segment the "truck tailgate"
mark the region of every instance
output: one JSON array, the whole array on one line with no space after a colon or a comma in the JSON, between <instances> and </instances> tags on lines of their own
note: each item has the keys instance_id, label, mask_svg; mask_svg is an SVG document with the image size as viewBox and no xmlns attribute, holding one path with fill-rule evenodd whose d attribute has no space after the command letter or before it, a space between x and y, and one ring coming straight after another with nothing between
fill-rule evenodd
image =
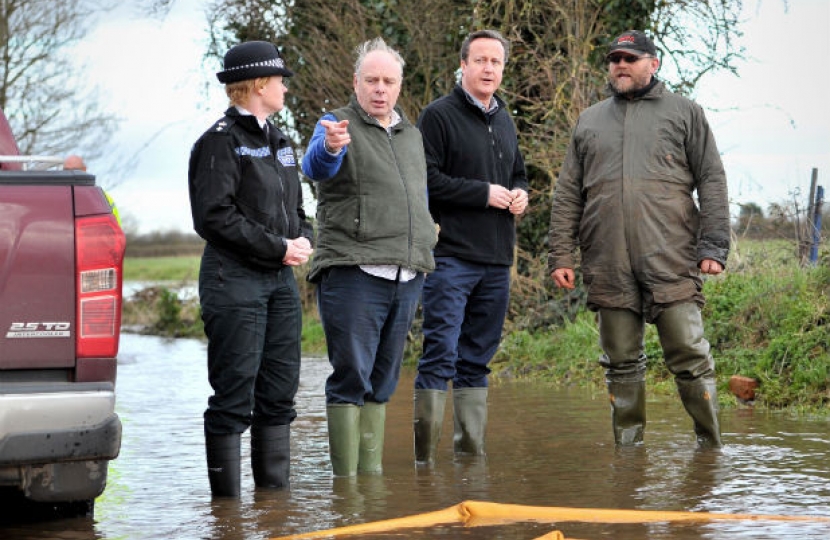
<instances>
[{"instance_id":1,"label":"truck tailgate","mask_svg":"<svg viewBox=\"0 0 830 540\"><path fill-rule=\"evenodd\" d=\"M72 367L75 362L75 264L73 194L71 186L0 185L0 370L58 368Z\"/></svg>"}]
</instances>

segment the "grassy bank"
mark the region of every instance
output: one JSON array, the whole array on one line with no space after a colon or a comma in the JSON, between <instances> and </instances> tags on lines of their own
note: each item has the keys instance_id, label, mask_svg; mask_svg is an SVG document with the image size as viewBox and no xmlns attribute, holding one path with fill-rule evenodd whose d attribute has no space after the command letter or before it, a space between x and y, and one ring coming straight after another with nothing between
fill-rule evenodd
<instances>
[{"instance_id":1,"label":"grassy bank","mask_svg":"<svg viewBox=\"0 0 830 540\"><path fill-rule=\"evenodd\" d=\"M149 283L131 299L124 302L122 324L128 331L173 337L187 337L204 339L203 326L200 317L198 299L193 297L181 299L176 290L184 286L191 286L197 282L201 258L200 254L187 256L127 257L124 262L124 280ZM303 271L297 271L297 277L303 303L306 307L303 330L303 354L316 356L325 354L325 341L320 323L312 303L312 288L305 280Z\"/></svg>"},{"instance_id":2,"label":"grassy bank","mask_svg":"<svg viewBox=\"0 0 830 540\"><path fill-rule=\"evenodd\" d=\"M813 413L830 413L830 267L826 256L820 265L809 267L799 266L788 243L745 241L738 244L731 258L726 274L706 279L704 290L708 300L704 313L707 337L712 344L717 366L721 403L726 406L737 403L725 389L732 374L756 378L761 383L755 406ZM493 371L501 378L542 380L561 385L603 386L603 373L597 362L600 352L594 314L578 308L565 322L539 330L514 330L507 332L492 364ZM184 302L162 287L143 299L125 304L124 325L138 325L152 333L184 336L203 337L196 300ZM174 283L196 279L199 257L165 258L156 259L128 258L125 262L125 278L135 280L161 280ZM654 392L674 393L672 375L665 369L657 335L652 326L647 326L646 351L649 358L648 383ZM302 274L298 276L307 310L303 333L303 347L306 354L325 354L325 342L313 303L311 291ZM416 321L406 360L411 363L417 356L420 344L419 325Z\"/></svg>"},{"instance_id":3,"label":"grassy bank","mask_svg":"<svg viewBox=\"0 0 830 540\"><path fill-rule=\"evenodd\" d=\"M740 242L734 251L725 274L707 278L703 288L708 301L703 313L706 332L716 363L722 405L733 405L738 402L727 390L728 379L733 375L752 377L761 382L755 406L825 414L830 413L830 269L826 255L821 265L804 267L797 263L790 244L782 242ZM506 335L493 363L494 370L505 376L520 379L528 378L556 383L600 387L604 385L604 374L597 361L601 353L594 314L581 309L573 319L546 332L513 332ZM650 389L664 393L675 393L673 377L665 367L657 333L650 324L646 332L645 346L649 364L648 378Z\"/></svg>"}]
</instances>

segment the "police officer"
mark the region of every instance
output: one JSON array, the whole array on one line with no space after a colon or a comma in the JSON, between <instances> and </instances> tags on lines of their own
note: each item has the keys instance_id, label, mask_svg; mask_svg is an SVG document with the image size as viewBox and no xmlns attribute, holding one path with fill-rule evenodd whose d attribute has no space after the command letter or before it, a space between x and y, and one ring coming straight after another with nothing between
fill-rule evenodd
<instances>
[{"instance_id":1,"label":"police officer","mask_svg":"<svg viewBox=\"0 0 830 540\"><path fill-rule=\"evenodd\" d=\"M208 475L213 496L239 497L240 487L240 435L251 426L251 455L254 483L259 488L286 488L289 483L289 426L296 416L294 399L299 383L301 326L301 305L292 267L306 263L311 253L312 227L306 218L294 151L287 138L267 117L282 109L287 89L282 80L292 75L275 45L260 40L238 44L226 52L222 71L216 75L224 85L231 104L224 116L200 137L191 151L188 179L194 229L206 242L199 275L199 294L208 348L208 376L213 392L204 415Z\"/></svg>"}]
</instances>

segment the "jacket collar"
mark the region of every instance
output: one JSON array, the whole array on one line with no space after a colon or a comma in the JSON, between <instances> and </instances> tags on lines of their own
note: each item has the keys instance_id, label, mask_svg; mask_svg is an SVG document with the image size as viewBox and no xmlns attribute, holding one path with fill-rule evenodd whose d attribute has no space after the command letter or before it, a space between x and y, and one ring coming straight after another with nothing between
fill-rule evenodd
<instances>
[{"instance_id":1,"label":"jacket collar","mask_svg":"<svg viewBox=\"0 0 830 540\"><path fill-rule=\"evenodd\" d=\"M225 115L234 119L237 124L248 133L255 134L262 134L263 130L255 116L251 115L241 115L235 106L231 106L225 111ZM288 139L279 128L275 126L272 122L266 121L269 126L269 137L275 138L282 143L287 143Z\"/></svg>"},{"instance_id":2,"label":"jacket collar","mask_svg":"<svg viewBox=\"0 0 830 540\"><path fill-rule=\"evenodd\" d=\"M646 87L636 92L632 95L628 95L618 94L609 82L605 90L614 98L623 100L634 101L644 99L657 99L661 97L665 89L665 84L655 77L653 77L651 83Z\"/></svg>"},{"instance_id":3,"label":"jacket collar","mask_svg":"<svg viewBox=\"0 0 830 540\"><path fill-rule=\"evenodd\" d=\"M506 102L497 95L492 96L496 102L497 107L491 108L488 112L484 112L478 103L471 103L469 95L461 86L459 83L453 89L453 95L460 101L472 109L476 110L480 114L485 115L493 115L506 107Z\"/></svg>"}]
</instances>

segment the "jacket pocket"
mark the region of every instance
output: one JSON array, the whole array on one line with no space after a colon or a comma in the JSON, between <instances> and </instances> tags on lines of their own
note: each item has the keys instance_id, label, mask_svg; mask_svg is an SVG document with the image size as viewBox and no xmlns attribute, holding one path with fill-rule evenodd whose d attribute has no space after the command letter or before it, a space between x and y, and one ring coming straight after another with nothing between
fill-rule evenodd
<instances>
[{"instance_id":1,"label":"jacket pocket","mask_svg":"<svg viewBox=\"0 0 830 540\"><path fill-rule=\"evenodd\" d=\"M361 195L359 206L356 210L357 218L357 238L362 241L395 237L408 236L411 217L409 208L405 205L396 204L389 198L370 195Z\"/></svg>"}]
</instances>

